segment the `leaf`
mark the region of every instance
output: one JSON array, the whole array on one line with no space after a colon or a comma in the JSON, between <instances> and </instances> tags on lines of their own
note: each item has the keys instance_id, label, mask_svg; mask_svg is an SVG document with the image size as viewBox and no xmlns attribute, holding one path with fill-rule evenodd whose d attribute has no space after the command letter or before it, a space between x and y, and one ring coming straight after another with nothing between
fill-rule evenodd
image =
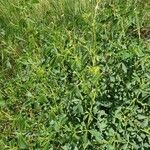
<instances>
[{"instance_id":1,"label":"leaf","mask_svg":"<svg viewBox=\"0 0 150 150\"><path fill-rule=\"evenodd\" d=\"M149 148L150 146L148 143L144 143L143 146L147 148Z\"/></svg>"},{"instance_id":2,"label":"leaf","mask_svg":"<svg viewBox=\"0 0 150 150\"><path fill-rule=\"evenodd\" d=\"M125 72L123 73L127 73L127 68L123 62L122 65L122 70Z\"/></svg>"},{"instance_id":3,"label":"leaf","mask_svg":"<svg viewBox=\"0 0 150 150\"><path fill-rule=\"evenodd\" d=\"M75 146L74 150L78 150L77 146Z\"/></svg>"},{"instance_id":4,"label":"leaf","mask_svg":"<svg viewBox=\"0 0 150 150\"><path fill-rule=\"evenodd\" d=\"M3 140L0 140L0 148L1 150L5 150L5 147L4 149L5 145Z\"/></svg>"},{"instance_id":5,"label":"leaf","mask_svg":"<svg viewBox=\"0 0 150 150\"><path fill-rule=\"evenodd\" d=\"M12 66L9 60L7 60L6 63L7 68L11 69L12 67Z\"/></svg>"},{"instance_id":6,"label":"leaf","mask_svg":"<svg viewBox=\"0 0 150 150\"><path fill-rule=\"evenodd\" d=\"M90 130L90 132L95 138L99 143L101 139L101 137L100 132L96 130Z\"/></svg>"},{"instance_id":7,"label":"leaf","mask_svg":"<svg viewBox=\"0 0 150 150\"><path fill-rule=\"evenodd\" d=\"M5 101L4 100L0 100L0 107L6 106L5 105Z\"/></svg>"},{"instance_id":8,"label":"leaf","mask_svg":"<svg viewBox=\"0 0 150 150\"><path fill-rule=\"evenodd\" d=\"M98 121L97 125L100 130L101 131L102 131L106 129L107 125L105 122L101 122L99 123Z\"/></svg>"},{"instance_id":9,"label":"leaf","mask_svg":"<svg viewBox=\"0 0 150 150\"><path fill-rule=\"evenodd\" d=\"M139 149L139 145L135 142L130 144L135 148L133 149Z\"/></svg>"},{"instance_id":10,"label":"leaf","mask_svg":"<svg viewBox=\"0 0 150 150\"><path fill-rule=\"evenodd\" d=\"M23 136L21 135L19 135L18 138L18 144L20 149L24 150L28 148L27 144Z\"/></svg>"},{"instance_id":11,"label":"leaf","mask_svg":"<svg viewBox=\"0 0 150 150\"><path fill-rule=\"evenodd\" d=\"M109 144L108 146L108 150L114 150L116 148L114 146Z\"/></svg>"},{"instance_id":12,"label":"leaf","mask_svg":"<svg viewBox=\"0 0 150 150\"><path fill-rule=\"evenodd\" d=\"M142 142L144 140L138 135L137 134L137 138L139 142Z\"/></svg>"},{"instance_id":13,"label":"leaf","mask_svg":"<svg viewBox=\"0 0 150 150\"><path fill-rule=\"evenodd\" d=\"M67 144L61 147L63 148L61 149L66 150L70 150L70 148L69 144Z\"/></svg>"},{"instance_id":14,"label":"leaf","mask_svg":"<svg viewBox=\"0 0 150 150\"><path fill-rule=\"evenodd\" d=\"M79 114L83 114L84 111L83 110L82 104L78 104L77 106L78 110L77 108Z\"/></svg>"},{"instance_id":15,"label":"leaf","mask_svg":"<svg viewBox=\"0 0 150 150\"><path fill-rule=\"evenodd\" d=\"M146 116L138 114L137 117L139 120L142 120L146 118Z\"/></svg>"},{"instance_id":16,"label":"leaf","mask_svg":"<svg viewBox=\"0 0 150 150\"><path fill-rule=\"evenodd\" d=\"M142 122L142 127L145 128L143 127L147 127L149 122L147 118Z\"/></svg>"},{"instance_id":17,"label":"leaf","mask_svg":"<svg viewBox=\"0 0 150 150\"><path fill-rule=\"evenodd\" d=\"M32 96L31 92L27 91L26 96L28 97L32 97Z\"/></svg>"},{"instance_id":18,"label":"leaf","mask_svg":"<svg viewBox=\"0 0 150 150\"><path fill-rule=\"evenodd\" d=\"M124 144L121 148L121 150L127 150L128 144Z\"/></svg>"}]
</instances>

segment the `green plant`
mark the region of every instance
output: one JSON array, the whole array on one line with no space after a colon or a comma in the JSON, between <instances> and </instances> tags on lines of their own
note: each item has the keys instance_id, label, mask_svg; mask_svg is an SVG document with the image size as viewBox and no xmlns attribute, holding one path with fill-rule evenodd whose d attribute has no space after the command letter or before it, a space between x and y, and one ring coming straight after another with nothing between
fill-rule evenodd
<instances>
[{"instance_id":1,"label":"green plant","mask_svg":"<svg viewBox=\"0 0 150 150\"><path fill-rule=\"evenodd\" d=\"M27 149L60 150L80 150L85 149L93 150L106 149L111 150L122 149L120 150L140 149L145 150L150 148L150 130L149 126L150 116L149 112L150 106L150 68L149 21L149 0L140 0L136 1L130 0L116 0L112 1L108 0L49 0L0 0L0 36L1 40L0 45L0 149L9 150Z\"/></svg>"}]
</instances>

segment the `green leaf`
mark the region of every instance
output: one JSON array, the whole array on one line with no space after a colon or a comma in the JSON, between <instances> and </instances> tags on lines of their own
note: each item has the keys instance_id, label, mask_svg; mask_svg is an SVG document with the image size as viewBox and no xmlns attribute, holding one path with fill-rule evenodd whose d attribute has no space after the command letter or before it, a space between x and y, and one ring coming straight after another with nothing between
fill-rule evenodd
<instances>
[{"instance_id":1,"label":"green leaf","mask_svg":"<svg viewBox=\"0 0 150 150\"><path fill-rule=\"evenodd\" d=\"M6 64L7 68L11 69L12 67L12 66L9 60L7 60Z\"/></svg>"},{"instance_id":2,"label":"green leaf","mask_svg":"<svg viewBox=\"0 0 150 150\"><path fill-rule=\"evenodd\" d=\"M77 146L75 146L74 150L78 150Z\"/></svg>"},{"instance_id":3,"label":"green leaf","mask_svg":"<svg viewBox=\"0 0 150 150\"><path fill-rule=\"evenodd\" d=\"M0 107L6 106L5 105L5 101L1 100L0 101Z\"/></svg>"},{"instance_id":4,"label":"green leaf","mask_svg":"<svg viewBox=\"0 0 150 150\"><path fill-rule=\"evenodd\" d=\"M121 150L127 150L128 146L128 144L124 144L121 148Z\"/></svg>"},{"instance_id":5,"label":"green leaf","mask_svg":"<svg viewBox=\"0 0 150 150\"><path fill-rule=\"evenodd\" d=\"M122 70L125 72L123 73L127 73L127 68L123 62L122 65Z\"/></svg>"},{"instance_id":6,"label":"green leaf","mask_svg":"<svg viewBox=\"0 0 150 150\"><path fill-rule=\"evenodd\" d=\"M99 131L95 130L90 130L89 132L93 135L98 142L100 142L101 138L101 135Z\"/></svg>"},{"instance_id":7,"label":"green leaf","mask_svg":"<svg viewBox=\"0 0 150 150\"><path fill-rule=\"evenodd\" d=\"M23 150L28 149L27 143L26 142L23 136L21 135L19 135L18 138L18 144L20 149Z\"/></svg>"},{"instance_id":8,"label":"green leaf","mask_svg":"<svg viewBox=\"0 0 150 150\"><path fill-rule=\"evenodd\" d=\"M138 114L137 117L140 121L141 120L146 119L146 116Z\"/></svg>"},{"instance_id":9,"label":"green leaf","mask_svg":"<svg viewBox=\"0 0 150 150\"><path fill-rule=\"evenodd\" d=\"M147 117L146 119L143 119L145 120L141 123L143 128L148 126L149 121L148 121Z\"/></svg>"}]
</instances>

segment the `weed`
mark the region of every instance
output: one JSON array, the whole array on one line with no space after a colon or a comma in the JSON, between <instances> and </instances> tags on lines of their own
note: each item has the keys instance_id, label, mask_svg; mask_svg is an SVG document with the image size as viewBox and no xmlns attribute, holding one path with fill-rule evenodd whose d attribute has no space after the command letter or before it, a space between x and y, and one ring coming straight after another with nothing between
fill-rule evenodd
<instances>
[{"instance_id":1,"label":"weed","mask_svg":"<svg viewBox=\"0 0 150 150\"><path fill-rule=\"evenodd\" d=\"M106 149L111 150L140 149L145 150L150 148L150 130L149 126L150 118L150 71L149 18L149 0L112 0L52 0L1 0L0 3L0 100L0 149L4 150L11 149L16 150L23 149L64 150L80 150L85 149L93 150Z\"/></svg>"}]
</instances>

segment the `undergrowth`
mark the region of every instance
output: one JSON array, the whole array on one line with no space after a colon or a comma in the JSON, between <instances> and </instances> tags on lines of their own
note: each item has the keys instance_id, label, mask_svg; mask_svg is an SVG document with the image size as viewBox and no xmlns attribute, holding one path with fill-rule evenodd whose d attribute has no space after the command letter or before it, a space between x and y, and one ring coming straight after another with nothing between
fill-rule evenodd
<instances>
[{"instance_id":1,"label":"undergrowth","mask_svg":"<svg viewBox=\"0 0 150 150\"><path fill-rule=\"evenodd\" d=\"M18 150L22 149L27 150L91 150L146 150L150 149L150 58L150 6L149 0L1 0L0 3L0 150Z\"/></svg>"}]
</instances>

